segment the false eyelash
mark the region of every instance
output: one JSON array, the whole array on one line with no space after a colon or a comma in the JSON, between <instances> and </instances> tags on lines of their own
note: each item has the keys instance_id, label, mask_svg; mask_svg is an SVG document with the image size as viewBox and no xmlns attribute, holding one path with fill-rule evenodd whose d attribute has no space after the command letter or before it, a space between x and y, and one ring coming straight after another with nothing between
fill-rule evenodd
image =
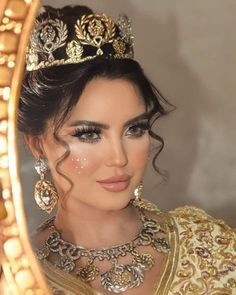
<instances>
[{"instance_id":1,"label":"false eyelash","mask_svg":"<svg viewBox=\"0 0 236 295\"><path fill-rule=\"evenodd\" d=\"M96 142L100 139L101 129L97 127L89 126L83 126L81 127L77 127L73 133L72 136L77 137L80 141L85 142L92 143ZM128 131L130 131L134 128L140 128L143 132L143 134L146 130L150 130L150 126L149 121L145 121L141 122L138 122L135 124L128 127ZM91 133L97 134L98 137L96 138L84 138L82 137L87 135L85 134L93 134ZM136 137L143 135L141 134Z\"/></svg>"},{"instance_id":2,"label":"false eyelash","mask_svg":"<svg viewBox=\"0 0 236 295\"><path fill-rule=\"evenodd\" d=\"M147 123L146 121L144 122L139 122L129 127L127 131L126 130L126 135L131 138L139 138L143 136L148 130L148 133L150 129L150 125L148 121Z\"/></svg>"},{"instance_id":3,"label":"false eyelash","mask_svg":"<svg viewBox=\"0 0 236 295\"><path fill-rule=\"evenodd\" d=\"M76 128L72 136L76 137L79 141L86 143L95 143L100 140L101 129L97 127L93 127L89 126L90 127L84 126L80 128ZM90 138L88 137L86 138L86 135L95 133L97 137L95 138ZM85 137L83 137L84 135Z\"/></svg>"},{"instance_id":4,"label":"false eyelash","mask_svg":"<svg viewBox=\"0 0 236 295\"><path fill-rule=\"evenodd\" d=\"M147 121L143 121L145 122L139 122L136 124L129 126L129 130L131 128L140 128L144 130L148 130L152 127L150 127L150 123Z\"/></svg>"},{"instance_id":5,"label":"false eyelash","mask_svg":"<svg viewBox=\"0 0 236 295\"><path fill-rule=\"evenodd\" d=\"M96 127L81 126L83 127L79 128L76 128L73 134L71 135L76 137L83 136L81 135L88 133L86 134L91 133L97 133L98 135L101 134L101 129Z\"/></svg>"}]
</instances>

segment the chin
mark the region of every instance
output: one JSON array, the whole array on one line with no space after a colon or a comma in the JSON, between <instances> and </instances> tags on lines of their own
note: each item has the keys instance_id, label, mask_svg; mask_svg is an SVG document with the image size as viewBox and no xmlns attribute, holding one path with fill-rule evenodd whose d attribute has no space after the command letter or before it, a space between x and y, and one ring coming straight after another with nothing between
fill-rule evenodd
<instances>
[{"instance_id":1,"label":"chin","mask_svg":"<svg viewBox=\"0 0 236 295\"><path fill-rule=\"evenodd\" d=\"M132 197L128 196L126 194L122 196L112 196L108 198L103 198L103 200L102 202L98 202L100 203L99 205L100 209L107 211L114 211L121 210L125 208L129 205L131 198Z\"/></svg>"}]
</instances>

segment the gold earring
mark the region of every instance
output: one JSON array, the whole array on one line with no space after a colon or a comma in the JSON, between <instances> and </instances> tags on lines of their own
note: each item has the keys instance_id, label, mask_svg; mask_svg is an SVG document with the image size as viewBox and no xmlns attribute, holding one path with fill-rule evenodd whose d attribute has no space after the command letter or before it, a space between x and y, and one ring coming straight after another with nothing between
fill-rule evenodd
<instances>
[{"instance_id":1,"label":"gold earring","mask_svg":"<svg viewBox=\"0 0 236 295\"><path fill-rule=\"evenodd\" d=\"M142 196L144 185L143 187L143 182L141 181L140 183L134 191L135 201L140 201Z\"/></svg>"},{"instance_id":2,"label":"gold earring","mask_svg":"<svg viewBox=\"0 0 236 295\"><path fill-rule=\"evenodd\" d=\"M136 197L132 200L132 204L136 207L140 209L142 209L155 212L160 212L159 208L154 204L151 202L147 200L142 197L144 186L143 187L143 182L140 182L140 183L134 191L134 196Z\"/></svg>"},{"instance_id":3,"label":"gold earring","mask_svg":"<svg viewBox=\"0 0 236 295\"><path fill-rule=\"evenodd\" d=\"M40 158L36 161L35 165L35 169L40 176L40 180L36 183L35 188L34 194L35 200L38 205L41 209L46 211L47 213L51 213L52 210L56 204L58 200L58 197L56 189L52 182L45 180L45 175L48 170L48 166L46 160L41 158Z\"/></svg>"},{"instance_id":4,"label":"gold earring","mask_svg":"<svg viewBox=\"0 0 236 295\"><path fill-rule=\"evenodd\" d=\"M143 187L143 182L141 181L139 185L138 185L134 191L134 197L136 197L132 200L132 204L136 207L139 207L140 209L140 204L142 203L142 199Z\"/></svg>"}]
</instances>

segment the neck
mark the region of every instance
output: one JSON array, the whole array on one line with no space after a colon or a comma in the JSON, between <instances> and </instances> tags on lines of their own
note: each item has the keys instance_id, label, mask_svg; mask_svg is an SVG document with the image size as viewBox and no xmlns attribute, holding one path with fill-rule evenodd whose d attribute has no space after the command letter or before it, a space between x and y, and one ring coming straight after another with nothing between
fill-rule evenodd
<instances>
[{"instance_id":1,"label":"neck","mask_svg":"<svg viewBox=\"0 0 236 295\"><path fill-rule=\"evenodd\" d=\"M69 242L74 243L89 248L100 248L109 247L129 241L138 233L141 225L139 214L135 208L131 205L119 210L107 211L102 210L82 204L78 204L76 208L73 205L73 209L59 205L55 221L55 225L62 235L63 239Z\"/></svg>"}]
</instances>

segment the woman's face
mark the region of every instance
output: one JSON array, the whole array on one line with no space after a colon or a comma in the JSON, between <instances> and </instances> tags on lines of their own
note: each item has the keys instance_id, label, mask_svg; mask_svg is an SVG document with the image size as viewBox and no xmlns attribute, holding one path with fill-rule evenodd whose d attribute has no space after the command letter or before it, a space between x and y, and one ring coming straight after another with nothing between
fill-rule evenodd
<instances>
[{"instance_id":1,"label":"woman's face","mask_svg":"<svg viewBox=\"0 0 236 295\"><path fill-rule=\"evenodd\" d=\"M82 204L98 208L104 210L117 210L125 207L133 196L133 192L142 179L149 155L150 144L148 130L148 117L143 99L138 90L133 84L125 80L119 79L110 80L105 78L96 78L87 84L78 102L72 111L68 119L58 131L59 137L68 144L70 151L69 156L60 163L59 170L73 183L73 187L69 194L65 205L72 208L77 204ZM57 161L65 152L65 148L55 140L53 133L54 131L52 122L49 122L47 130L40 138L44 153L44 157L48 160L52 176L60 197L63 197L72 186L64 177L57 173L56 166Z\"/></svg>"}]
</instances>

